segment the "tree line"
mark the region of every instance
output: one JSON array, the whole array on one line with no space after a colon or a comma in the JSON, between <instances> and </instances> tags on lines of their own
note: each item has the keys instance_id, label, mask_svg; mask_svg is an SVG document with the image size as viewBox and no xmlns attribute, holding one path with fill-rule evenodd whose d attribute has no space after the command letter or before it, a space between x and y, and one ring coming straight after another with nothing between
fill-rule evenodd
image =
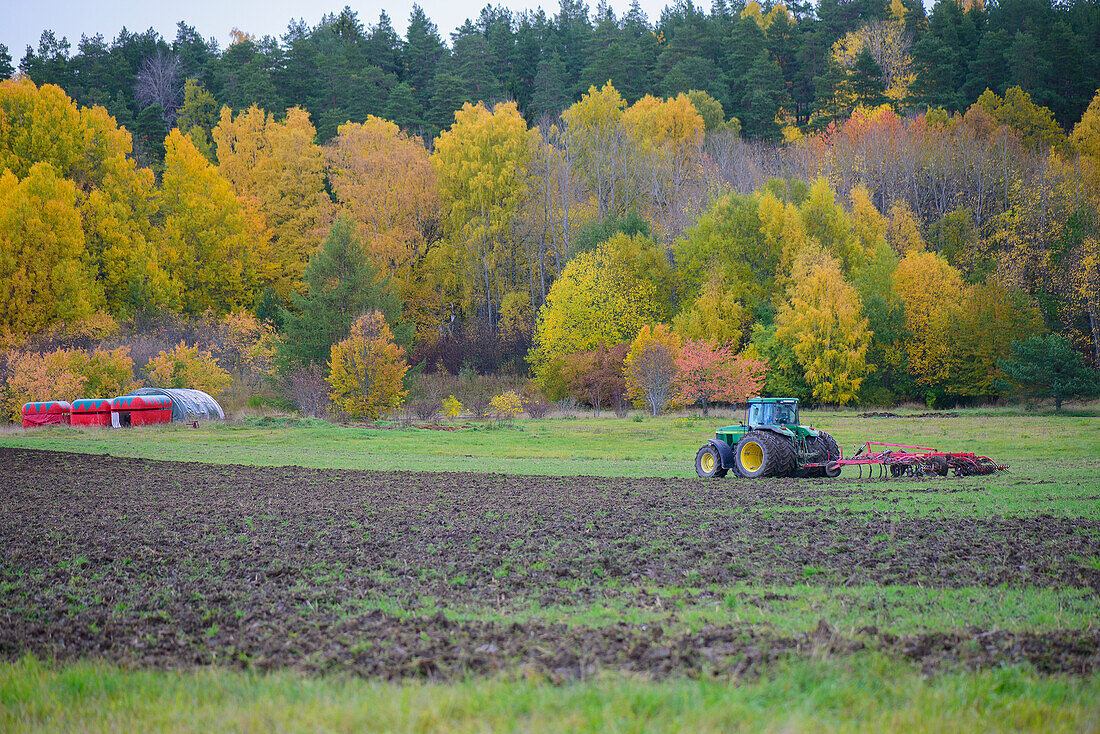
<instances>
[{"instance_id":1,"label":"tree line","mask_svg":"<svg viewBox=\"0 0 1100 734\"><path fill-rule=\"evenodd\" d=\"M140 324L167 313L197 319L259 317L266 365L286 385L331 385L334 345L345 343L362 314L379 313L412 371L531 374L543 399L569 396L598 406L646 392L622 382L631 350L666 354L654 364L710 364L721 353L725 370L750 365L766 391L821 403L984 400L1010 393L1002 366L1018 343L1056 333L1081 360L1100 365L1100 94L1068 125L1021 86L983 91L963 110L940 105L913 110L904 73L891 86L859 84L848 74L832 117L816 132L779 113L770 118L786 142L746 138L753 121L728 117L717 89L633 98L609 82L591 85L570 105L532 121L517 100L462 103L435 136L376 114L337 123L326 139L308 109L221 106L218 90L189 75L169 124L158 110L160 159L142 151L141 138L100 104L82 105L60 87L23 77L0 82L0 333L6 346L26 349L28 336L110 320ZM848 37L834 49L856 69L881 37L870 33ZM896 41L909 12L896 3L880 31ZM789 11L776 5L758 15L761 30ZM759 23L751 5L737 20Z\"/></svg>"},{"instance_id":2,"label":"tree line","mask_svg":"<svg viewBox=\"0 0 1100 734\"><path fill-rule=\"evenodd\" d=\"M421 7L414 5L402 38L385 11L369 26L350 8L324 15L314 26L294 19L280 37L256 37L237 29L225 50L181 20L171 41L151 29L137 34L123 28L113 40L83 36L75 45L46 29L36 49L28 46L17 67L37 84L57 84L82 106L102 105L133 134L139 159L152 166L164 156L161 142L185 103L184 83L192 78L222 106L241 111L254 105L276 113L295 106L308 112L323 143L334 137L340 124L378 115L429 142L450 125L462 103L513 101L528 124L557 115L590 89L610 82L630 104L649 94L669 98L693 90L703 90L720 103L723 119L735 118L748 139L776 140L822 129L858 105L890 104L900 113L937 106L952 114L964 111L987 89L1002 96L1013 86L1023 89L1067 131L1081 117L1100 81L1100 49L1095 30L1100 24L1100 3L1009 0L987 5L980 0L939 0L928 14L920 0L826 0L784 3L716 0L708 11L686 0L665 7L659 18L649 19L635 2L620 18L605 2L592 10L579 0L562 0L555 14L489 5L445 39ZM12 54L0 46L0 79L14 72Z\"/></svg>"}]
</instances>

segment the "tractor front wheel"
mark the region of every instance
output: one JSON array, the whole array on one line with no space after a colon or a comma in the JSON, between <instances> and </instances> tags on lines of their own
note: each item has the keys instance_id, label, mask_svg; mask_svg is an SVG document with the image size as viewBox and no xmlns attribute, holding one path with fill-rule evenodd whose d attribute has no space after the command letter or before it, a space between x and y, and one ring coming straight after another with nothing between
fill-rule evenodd
<instances>
[{"instance_id":1,"label":"tractor front wheel","mask_svg":"<svg viewBox=\"0 0 1100 734\"><path fill-rule=\"evenodd\" d=\"M722 477L726 475L728 470L722 466L722 461L718 451L714 446L708 443L699 449L696 456L695 465L698 476L706 478L713 477Z\"/></svg>"},{"instance_id":2,"label":"tractor front wheel","mask_svg":"<svg viewBox=\"0 0 1100 734\"><path fill-rule=\"evenodd\" d=\"M747 478L754 478L770 476L788 476L793 472L795 463L793 446L782 438L765 431L750 431L739 441L734 450L734 457L737 470L740 475Z\"/></svg>"}]
</instances>

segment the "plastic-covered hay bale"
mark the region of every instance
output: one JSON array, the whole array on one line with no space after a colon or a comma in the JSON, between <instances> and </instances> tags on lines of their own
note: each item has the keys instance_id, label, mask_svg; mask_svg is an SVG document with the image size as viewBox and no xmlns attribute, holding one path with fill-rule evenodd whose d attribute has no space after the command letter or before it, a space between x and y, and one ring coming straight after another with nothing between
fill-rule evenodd
<instances>
[{"instance_id":1,"label":"plastic-covered hay bale","mask_svg":"<svg viewBox=\"0 0 1100 734\"><path fill-rule=\"evenodd\" d=\"M142 396L138 395L128 395L114 398L111 402L112 410L115 415L115 425L123 427L127 426L165 423L172 422L172 400L169 396L161 395Z\"/></svg>"},{"instance_id":2,"label":"plastic-covered hay bale","mask_svg":"<svg viewBox=\"0 0 1100 734\"><path fill-rule=\"evenodd\" d=\"M42 401L38 402L28 402L21 407L22 426L27 427L56 424L69 424L70 420L71 404L66 401Z\"/></svg>"},{"instance_id":3,"label":"plastic-covered hay bale","mask_svg":"<svg viewBox=\"0 0 1100 734\"><path fill-rule=\"evenodd\" d=\"M76 426L101 426L110 427L112 423L111 417L112 413L111 400L96 398L94 399L79 399L73 401L70 416L70 424Z\"/></svg>"}]
</instances>

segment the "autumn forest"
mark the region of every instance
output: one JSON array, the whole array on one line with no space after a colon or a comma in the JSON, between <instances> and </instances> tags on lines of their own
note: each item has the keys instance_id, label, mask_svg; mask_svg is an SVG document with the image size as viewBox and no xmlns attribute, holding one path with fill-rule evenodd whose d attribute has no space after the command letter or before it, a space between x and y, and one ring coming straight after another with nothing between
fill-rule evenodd
<instances>
[{"instance_id":1,"label":"autumn forest","mask_svg":"<svg viewBox=\"0 0 1100 734\"><path fill-rule=\"evenodd\" d=\"M76 46L48 30L18 61L0 44L0 355L6 415L53 390L118 392L142 381L269 394L301 411L377 418L426 393L432 375L507 377L516 408L575 400L599 410L627 401L649 410L743 400L748 394L792 395L810 404L891 406L907 400L940 406L1027 395L1061 400L1100 392L1100 2L940 0L927 12L919 0L695 5L679 1L651 20L634 4L625 15L564 0L554 15L489 6L446 39L418 6L400 37L385 12L371 25L346 8L313 24L292 20L281 38L255 38L243 26L224 50L181 21L174 39L122 29L114 40L84 36Z\"/></svg>"}]
</instances>

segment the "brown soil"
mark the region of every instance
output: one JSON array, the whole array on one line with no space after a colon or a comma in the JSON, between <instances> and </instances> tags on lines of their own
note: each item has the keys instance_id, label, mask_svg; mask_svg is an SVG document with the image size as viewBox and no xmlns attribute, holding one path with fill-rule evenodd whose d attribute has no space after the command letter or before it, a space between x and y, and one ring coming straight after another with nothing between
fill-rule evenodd
<instances>
[{"instance_id":1,"label":"brown soil","mask_svg":"<svg viewBox=\"0 0 1100 734\"><path fill-rule=\"evenodd\" d=\"M338 471L196 464L0 448L0 657L13 659L27 652L62 659L94 657L165 668L210 663L316 671L343 670L380 677L448 677L520 668L566 679L608 668L652 674L743 674L783 654L844 653L871 646L934 668L944 665L986 666L1027 660L1042 671L1084 673L1100 668L1100 632L1016 633L980 630L896 637L870 629L841 637L823 621L815 630L787 638L743 626L709 626L697 632L627 623L588 628L533 621L492 621L546 605L580 606L597 601L652 609L662 603L645 589L691 586L691 601L707 602L707 586L743 580L756 584L811 583L829 587L869 582L931 586L1100 587L1100 574L1068 559L1100 555L1100 522L1052 517L953 520L812 509L824 494L839 500L846 492L807 480L720 481ZM478 619L454 622L427 607Z\"/></svg>"}]
</instances>

